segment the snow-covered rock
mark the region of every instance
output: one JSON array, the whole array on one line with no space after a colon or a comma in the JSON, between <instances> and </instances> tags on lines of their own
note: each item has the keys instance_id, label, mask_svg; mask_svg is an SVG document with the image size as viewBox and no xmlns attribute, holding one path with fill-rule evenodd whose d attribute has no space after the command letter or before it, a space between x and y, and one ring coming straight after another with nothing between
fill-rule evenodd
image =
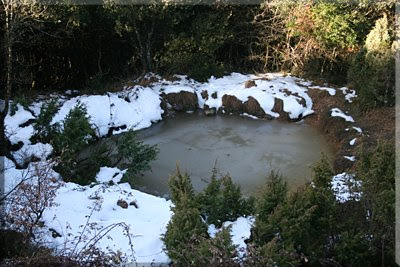
<instances>
[{"instance_id":1,"label":"snow-covered rock","mask_svg":"<svg viewBox=\"0 0 400 267\"><path fill-rule=\"evenodd\" d=\"M119 183L127 170L121 170L115 167L114 168L110 167L101 167L99 172L96 176L96 181L100 183L107 183L111 181L112 181L115 183Z\"/></svg>"},{"instance_id":2,"label":"snow-covered rock","mask_svg":"<svg viewBox=\"0 0 400 267\"><path fill-rule=\"evenodd\" d=\"M5 122L5 128L6 134L12 144L17 144L18 142L22 142L25 144L30 144L30 138L34 132L33 126L29 125L24 127L22 127L24 123L28 122L30 120L35 118L32 113L24 109L23 105L17 104L17 109L14 115L10 116L10 112L6 115Z\"/></svg>"},{"instance_id":3,"label":"snow-covered rock","mask_svg":"<svg viewBox=\"0 0 400 267\"><path fill-rule=\"evenodd\" d=\"M37 143L35 144L28 144L24 145L21 149L15 152L13 152L13 155L15 159L19 164L23 164L26 160L28 160L34 156L35 157L39 159L44 160L53 152L53 147L49 144Z\"/></svg>"}]
</instances>

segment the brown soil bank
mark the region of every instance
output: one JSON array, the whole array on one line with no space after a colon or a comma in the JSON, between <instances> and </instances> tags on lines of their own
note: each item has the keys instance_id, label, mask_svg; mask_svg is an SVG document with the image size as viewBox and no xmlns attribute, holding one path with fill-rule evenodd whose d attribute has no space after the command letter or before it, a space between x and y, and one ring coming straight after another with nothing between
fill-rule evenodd
<instances>
[{"instance_id":1,"label":"brown soil bank","mask_svg":"<svg viewBox=\"0 0 400 267\"><path fill-rule=\"evenodd\" d=\"M305 122L321 131L327 137L327 141L336 149L336 153L334 161L334 169L336 173L343 172L353 168L355 163L345 158L345 156L356 156L361 146L368 148L373 147L377 144L378 140L394 141L395 137L395 108L381 108L375 109L366 113L361 113L357 108L357 103L350 103L346 102L342 93L338 89L335 96L330 96L326 91L310 90L308 93L313 101L313 109L315 113L305 118ZM331 108L338 108L344 111L348 111L354 120L354 123L348 122L339 117L331 117ZM355 145L350 145L350 141L357 137ZM352 127L357 127L363 130L361 134L357 129Z\"/></svg>"}]
</instances>

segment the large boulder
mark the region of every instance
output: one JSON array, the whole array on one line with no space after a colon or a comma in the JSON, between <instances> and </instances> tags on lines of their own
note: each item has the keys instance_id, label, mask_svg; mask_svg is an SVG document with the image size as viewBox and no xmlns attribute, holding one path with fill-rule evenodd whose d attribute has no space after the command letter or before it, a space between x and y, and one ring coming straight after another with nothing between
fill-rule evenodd
<instances>
[{"instance_id":1,"label":"large boulder","mask_svg":"<svg viewBox=\"0 0 400 267\"><path fill-rule=\"evenodd\" d=\"M197 109L198 107L198 98L196 93L184 91L180 91L182 92L165 94L164 93L163 97L170 106L176 111L192 111Z\"/></svg>"},{"instance_id":2,"label":"large boulder","mask_svg":"<svg viewBox=\"0 0 400 267\"><path fill-rule=\"evenodd\" d=\"M273 99L275 100L274 106L272 110L274 112L279 114L279 120L288 120L290 119L288 114L283 110L284 106L283 100L278 98Z\"/></svg>"},{"instance_id":3,"label":"large boulder","mask_svg":"<svg viewBox=\"0 0 400 267\"><path fill-rule=\"evenodd\" d=\"M258 101L254 98L250 96L249 96L247 101L243 103L243 112L244 112L248 114L253 115L260 118L265 116L265 112L264 111L261 107Z\"/></svg>"},{"instance_id":4,"label":"large boulder","mask_svg":"<svg viewBox=\"0 0 400 267\"><path fill-rule=\"evenodd\" d=\"M234 113L239 114L243 113L243 105L242 101L241 101L234 96L230 95L224 95L222 98L222 105L225 111L229 113Z\"/></svg>"}]
</instances>

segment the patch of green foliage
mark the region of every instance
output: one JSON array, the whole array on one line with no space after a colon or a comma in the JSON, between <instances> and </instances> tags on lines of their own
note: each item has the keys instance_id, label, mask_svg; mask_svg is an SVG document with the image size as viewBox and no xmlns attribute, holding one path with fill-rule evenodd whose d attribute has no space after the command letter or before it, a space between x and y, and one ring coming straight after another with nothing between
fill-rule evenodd
<instances>
[{"instance_id":1,"label":"patch of green foliage","mask_svg":"<svg viewBox=\"0 0 400 267\"><path fill-rule=\"evenodd\" d=\"M252 238L255 245L254 256L262 260L262 262L277 262L283 264L287 264L291 263L297 265L302 261L314 264L322 264L321 259L323 259L329 249L329 241L332 230L335 226L336 201L329 182L333 175L327 160L324 157L318 164L314 166L313 185L309 184L290 194L287 193L286 184L280 176L272 172L263 193L261 194L257 203L257 211L255 225Z\"/></svg>"},{"instance_id":2,"label":"patch of green foliage","mask_svg":"<svg viewBox=\"0 0 400 267\"><path fill-rule=\"evenodd\" d=\"M171 200L174 204L177 209L182 205L191 205L195 206L195 193L191 182L190 177L187 173L182 174L177 164L175 175L171 176L168 181L168 184L170 192Z\"/></svg>"},{"instance_id":3,"label":"patch of green foliage","mask_svg":"<svg viewBox=\"0 0 400 267\"><path fill-rule=\"evenodd\" d=\"M82 184L87 184L94 181L95 173L91 173L87 172L85 164L79 162L78 157L81 151L96 139L95 132L90 123L86 108L83 104L78 103L73 109L71 109L63 121L54 137L52 142L56 155L59 155L60 161L55 169L62 176L65 181L70 181Z\"/></svg>"},{"instance_id":4,"label":"patch of green foliage","mask_svg":"<svg viewBox=\"0 0 400 267\"><path fill-rule=\"evenodd\" d=\"M359 27L366 24L365 16L358 12L354 12L354 7L343 4L342 5L329 1L318 1L320 2L312 7L312 17L314 26L313 29L313 33L316 39L327 47L334 47L342 49L353 48L357 46L359 41L359 35L362 31Z\"/></svg>"},{"instance_id":5,"label":"patch of green foliage","mask_svg":"<svg viewBox=\"0 0 400 267\"><path fill-rule=\"evenodd\" d=\"M189 25L182 25L185 23L190 25L192 31L179 33L166 44L166 48L160 60L169 73L184 73L196 80L201 81L205 81L211 76L222 76L225 72L227 68L223 61L218 58L218 53L223 47L225 43L232 39L233 34L229 26L229 13L219 10L208 11L204 10L200 15L194 16L190 16L183 21L181 27L187 28Z\"/></svg>"},{"instance_id":6,"label":"patch of green foliage","mask_svg":"<svg viewBox=\"0 0 400 267\"><path fill-rule=\"evenodd\" d=\"M348 74L349 81L354 87L359 95L359 107L363 110L367 110L378 107L387 106L394 106L395 102L395 55L391 48L391 42L389 34L388 23L387 17L385 16L376 21L376 25L367 36L366 42L364 47L354 58Z\"/></svg>"},{"instance_id":7,"label":"patch of green foliage","mask_svg":"<svg viewBox=\"0 0 400 267\"><path fill-rule=\"evenodd\" d=\"M175 175L171 176L168 182L171 192L171 199L175 206L173 209L174 214L167 226L167 230L162 239L165 245L168 256L172 259L175 264L182 266L192 265L196 258L196 251L194 248L200 244L199 238L203 237L208 238L207 226L200 216L200 212L195 203L194 192L189 176L181 173L178 167Z\"/></svg>"},{"instance_id":8,"label":"patch of green foliage","mask_svg":"<svg viewBox=\"0 0 400 267\"><path fill-rule=\"evenodd\" d=\"M86 107L82 104L78 103L68 114L60 125L53 127L48 124L51 120L54 107L51 105L44 109L36 130L41 133L39 136L44 136L51 139L50 141L54 148L55 155L59 157L59 162L55 169L62 176L65 181L71 181L82 185L86 185L95 182L95 177L102 166L115 166L115 158L117 158L121 168L128 169L123 178L133 186L135 176L142 171L149 170L150 168L149 162L156 157L158 150L156 146L149 146L138 140L134 131L129 131L120 138L117 144L117 148L116 155L112 154L113 150L110 146L105 143L97 144L98 138L87 114ZM47 136L49 128L51 135Z\"/></svg>"},{"instance_id":9,"label":"patch of green foliage","mask_svg":"<svg viewBox=\"0 0 400 267\"><path fill-rule=\"evenodd\" d=\"M366 221L361 234L368 237L368 250L371 252L369 260L377 265L383 263L386 265L393 265L395 256L394 254L395 240L395 164L395 147L393 142L381 141L371 152L362 147L360 154L360 159L357 165L356 173L362 182L362 186L361 190L363 194L361 200L363 211L366 216Z\"/></svg>"},{"instance_id":10,"label":"patch of green foliage","mask_svg":"<svg viewBox=\"0 0 400 267\"><path fill-rule=\"evenodd\" d=\"M33 139L37 142L48 143L53 139L57 130L58 125L51 125L51 121L59 109L58 104L56 100L51 100L46 102L41 106L40 113L37 118L33 125L35 132Z\"/></svg>"},{"instance_id":11,"label":"patch of green foliage","mask_svg":"<svg viewBox=\"0 0 400 267\"><path fill-rule=\"evenodd\" d=\"M170 177L169 181L169 185L171 193L171 199L174 204L173 210L174 214L167 227L167 231L163 237L163 241L165 245L168 256L172 259L173 263L179 266L216 266L222 263L227 264L237 264L235 260L237 256L236 246L232 244L230 231L230 227L227 228L223 227L212 239L208 234L208 224L203 219L204 215L203 206L198 202L204 195L200 199L194 192L189 175L181 173L177 166L176 174ZM226 206L224 211L219 207L219 211L228 214L232 214L231 210L232 206ZM215 201L216 192L221 193L221 189L217 189L212 195Z\"/></svg>"},{"instance_id":12,"label":"patch of green foliage","mask_svg":"<svg viewBox=\"0 0 400 267\"><path fill-rule=\"evenodd\" d=\"M121 160L120 167L124 169L128 169L124 175L122 180L129 182L132 186L134 183L134 179L136 175L143 171L149 170L151 169L150 162L155 159L159 151L156 145L149 145L145 144L141 141L139 141L136 134L133 130L130 130L124 134L119 140L117 146L118 152L118 156Z\"/></svg>"},{"instance_id":13,"label":"patch of green foliage","mask_svg":"<svg viewBox=\"0 0 400 267\"><path fill-rule=\"evenodd\" d=\"M216 233L215 237L211 238L200 238L199 243L195 248L195 254L191 265L200 266L220 266L222 263L226 266L239 266L239 265L236 259L238 255L237 250L237 245L232 244L231 226L223 227Z\"/></svg>"},{"instance_id":14,"label":"patch of green foliage","mask_svg":"<svg viewBox=\"0 0 400 267\"><path fill-rule=\"evenodd\" d=\"M264 187L256 202L256 208L255 210L257 215L253 229L253 239L256 244L260 246L265 244L267 240L272 240L275 236L274 227L270 225L265 223L278 205L282 205L287 199L287 183L283 179L283 177L276 172L272 170L268 178L268 181Z\"/></svg>"},{"instance_id":15,"label":"patch of green foliage","mask_svg":"<svg viewBox=\"0 0 400 267\"><path fill-rule=\"evenodd\" d=\"M248 245L248 256L245 262L249 265L266 266L275 264L279 266L308 264L315 265L328 265L333 262L346 266L359 266L394 265L395 189L395 156L393 143L380 142L374 149L361 149L356 167L356 179L361 180L361 196L359 200L351 199L343 203L337 201L332 188L331 181L333 173L328 161L324 156L313 168L312 183L298 189L294 192L288 192L285 182L278 174L272 173L263 192L258 198L256 204L256 219L252 230L251 241Z\"/></svg>"},{"instance_id":16,"label":"patch of green foliage","mask_svg":"<svg viewBox=\"0 0 400 267\"><path fill-rule=\"evenodd\" d=\"M205 190L196 196L200 211L208 224L214 224L217 228L221 227L223 222L228 221L235 221L238 217L251 215L253 213L254 199L250 198L247 199L243 197L239 185L234 184L229 174L224 175L218 180L215 167L209 183Z\"/></svg>"}]
</instances>

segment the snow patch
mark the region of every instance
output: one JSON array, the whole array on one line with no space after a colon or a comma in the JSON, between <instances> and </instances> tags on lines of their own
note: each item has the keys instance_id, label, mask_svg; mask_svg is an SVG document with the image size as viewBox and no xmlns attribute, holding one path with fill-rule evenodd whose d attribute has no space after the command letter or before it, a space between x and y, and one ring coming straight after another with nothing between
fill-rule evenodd
<instances>
[{"instance_id":1,"label":"snow patch","mask_svg":"<svg viewBox=\"0 0 400 267\"><path fill-rule=\"evenodd\" d=\"M248 113L244 113L240 114L241 116L248 117L252 119L259 119L259 118L253 115L247 114Z\"/></svg>"},{"instance_id":2,"label":"snow patch","mask_svg":"<svg viewBox=\"0 0 400 267\"><path fill-rule=\"evenodd\" d=\"M251 233L251 228L254 222L254 218L252 217L239 217L236 221L232 222L228 221L223 223L223 227L226 227L231 226L232 243L238 246L237 249L240 257L244 256L244 252L246 249L246 245L245 240L249 238ZM214 224L211 224L208 229L208 232L211 237L215 237L216 233L221 229L217 229Z\"/></svg>"},{"instance_id":3,"label":"snow patch","mask_svg":"<svg viewBox=\"0 0 400 267\"><path fill-rule=\"evenodd\" d=\"M121 170L115 167L114 168L110 167L101 167L100 170L96 176L96 181L100 183L107 183L111 181L112 181L115 183L119 183L127 170L127 169L121 171Z\"/></svg>"},{"instance_id":4,"label":"snow patch","mask_svg":"<svg viewBox=\"0 0 400 267\"><path fill-rule=\"evenodd\" d=\"M6 115L4 123L6 135L9 139L12 144L17 144L18 142L22 142L25 144L30 144L30 138L33 134L34 131L33 126L30 125L25 127L20 126L32 119L36 119L35 118L30 111L25 110L23 106L17 103L17 109L14 115L10 116L10 112Z\"/></svg>"},{"instance_id":5,"label":"snow patch","mask_svg":"<svg viewBox=\"0 0 400 267\"><path fill-rule=\"evenodd\" d=\"M97 228L102 229L108 226L122 222L125 222L129 227L134 250L134 256L138 262L170 262L167 256L163 249L163 243L160 236L166 231L166 227L172 214L170 207L172 202L133 189L126 183L108 187L104 184L91 187L87 186L82 186L72 183L66 183L58 190L56 200L57 206L48 209L44 219L47 227L52 228L62 235L53 239L49 230L47 239L55 249L64 247L73 248L76 244L82 230L88 220L87 216L93 212L89 222ZM119 251L123 254L132 256L132 252L129 244L129 240L122 228L116 228L109 233L110 238L105 237L99 241L97 245L102 250L106 252L108 248L114 251ZM120 208L116 202L121 199L128 203L135 201L138 208L130 204L127 209ZM93 237L96 231L84 233L89 239ZM82 242L76 246L78 250L82 248L85 242Z\"/></svg>"},{"instance_id":6,"label":"snow patch","mask_svg":"<svg viewBox=\"0 0 400 267\"><path fill-rule=\"evenodd\" d=\"M352 99L357 97L356 91L354 90L350 90L350 89L346 87L343 87L338 89L341 90L343 94L344 95L347 102L352 103L353 101Z\"/></svg>"},{"instance_id":7,"label":"snow patch","mask_svg":"<svg viewBox=\"0 0 400 267\"><path fill-rule=\"evenodd\" d=\"M130 91L126 91L121 93L110 93L106 95L79 96L66 101L62 106L53 119L52 124L63 121L71 109L73 109L79 102L86 106L90 122L95 126L98 136L106 136L110 127L119 127L125 125L126 128L115 133L119 133L132 129L137 130L150 127L152 123L162 119L161 115L163 112L160 106L161 101L159 95L150 88L135 88Z\"/></svg>"},{"instance_id":8,"label":"snow patch","mask_svg":"<svg viewBox=\"0 0 400 267\"><path fill-rule=\"evenodd\" d=\"M349 145L353 146L354 145L355 145L357 138L355 138L349 141Z\"/></svg>"},{"instance_id":9,"label":"snow patch","mask_svg":"<svg viewBox=\"0 0 400 267\"><path fill-rule=\"evenodd\" d=\"M359 127L352 126L354 127L351 127L357 131L357 132L361 134L362 133L362 129Z\"/></svg>"},{"instance_id":10,"label":"snow patch","mask_svg":"<svg viewBox=\"0 0 400 267\"><path fill-rule=\"evenodd\" d=\"M16 161L20 164L22 164L27 160L28 160L33 156L42 160L45 160L53 151L53 147L49 144L37 143L35 144L28 144L24 145L21 149L15 152L13 152L13 156L14 156Z\"/></svg>"},{"instance_id":11,"label":"snow patch","mask_svg":"<svg viewBox=\"0 0 400 267\"><path fill-rule=\"evenodd\" d=\"M355 177L353 174L349 174L345 172L344 173L338 174L333 177L331 183L333 189L335 193L336 198L339 202L343 203L350 200L354 200L358 201L359 200L361 196L361 191L360 193L359 189L361 186L361 181L355 179Z\"/></svg>"},{"instance_id":12,"label":"snow patch","mask_svg":"<svg viewBox=\"0 0 400 267\"><path fill-rule=\"evenodd\" d=\"M354 122L354 120L351 116L347 115L342 111L338 108L332 108L331 111L331 116L334 117L340 117L344 119L349 122Z\"/></svg>"},{"instance_id":13,"label":"snow patch","mask_svg":"<svg viewBox=\"0 0 400 267\"><path fill-rule=\"evenodd\" d=\"M343 157L350 161L354 162L356 160L355 156L345 156Z\"/></svg>"}]
</instances>

